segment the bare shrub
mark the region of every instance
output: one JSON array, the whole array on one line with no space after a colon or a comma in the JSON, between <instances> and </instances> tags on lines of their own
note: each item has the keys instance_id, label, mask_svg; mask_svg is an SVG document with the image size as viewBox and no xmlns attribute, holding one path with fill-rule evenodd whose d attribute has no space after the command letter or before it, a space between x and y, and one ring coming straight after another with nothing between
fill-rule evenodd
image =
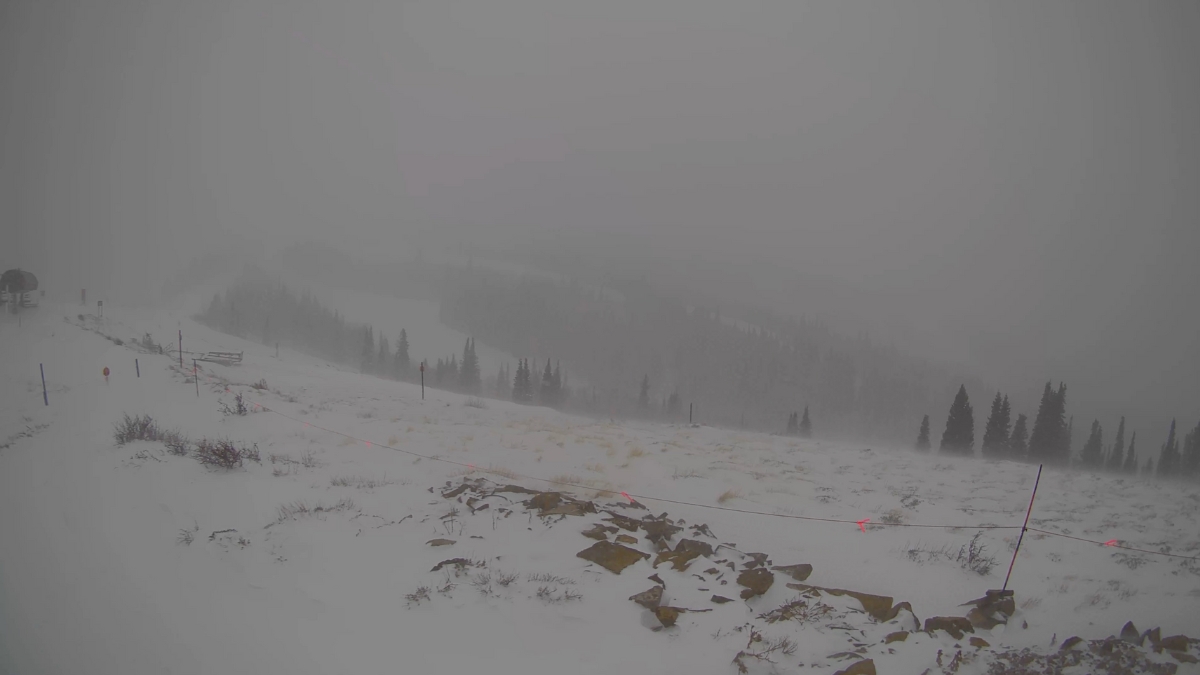
<instances>
[{"instance_id":1,"label":"bare shrub","mask_svg":"<svg viewBox=\"0 0 1200 675\"><path fill-rule=\"evenodd\" d=\"M383 480L369 478L361 476L343 476L331 478L330 484L335 487L349 487L368 490L394 484L394 481L388 481L385 476Z\"/></svg>"},{"instance_id":2,"label":"bare shrub","mask_svg":"<svg viewBox=\"0 0 1200 675\"><path fill-rule=\"evenodd\" d=\"M300 464L306 468L315 468L321 465L320 464L316 457L314 452L310 450L302 451Z\"/></svg>"},{"instance_id":3,"label":"bare shrub","mask_svg":"<svg viewBox=\"0 0 1200 675\"><path fill-rule=\"evenodd\" d=\"M264 377L258 381L249 385L254 389L261 391L265 391L269 389Z\"/></svg>"},{"instance_id":4,"label":"bare shrub","mask_svg":"<svg viewBox=\"0 0 1200 675\"><path fill-rule=\"evenodd\" d=\"M203 437L197 444L192 456L207 467L227 470L242 467L245 461L251 461L261 463L260 453L256 445L251 448L238 448L233 442L226 439L210 440Z\"/></svg>"},{"instance_id":5,"label":"bare shrub","mask_svg":"<svg viewBox=\"0 0 1200 675\"><path fill-rule=\"evenodd\" d=\"M176 431L170 431L163 434L163 442L170 454L177 456L186 456L190 451L192 446L191 442L187 437Z\"/></svg>"},{"instance_id":6,"label":"bare shrub","mask_svg":"<svg viewBox=\"0 0 1200 675\"><path fill-rule=\"evenodd\" d=\"M982 530L972 537L969 543L960 548L956 560L962 568L971 570L982 576L988 575L997 565L996 557L984 555L987 547L977 541L983 534Z\"/></svg>"},{"instance_id":7,"label":"bare shrub","mask_svg":"<svg viewBox=\"0 0 1200 675\"><path fill-rule=\"evenodd\" d=\"M194 542L194 535L192 531L187 529L181 529L178 536L175 543L187 546Z\"/></svg>"},{"instance_id":8,"label":"bare shrub","mask_svg":"<svg viewBox=\"0 0 1200 675\"><path fill-rule=\"evenodd\" d=\"M404 595L409 606L418 605L423 601L430 601L430 588L427 586L420 586L415 592Z\"/></svg>"},{"instance_id":9,"label":"bare shrub","mask_svg":"<svg viewBox=\"0 0 1200 675\"><path fill-rule=\"evenodd\" d=\"M572 579L548 573L531 573L526 576L526 580L533 583L552 585L574 585L577 583Z\"/></svg>"},{"instance_id":10,"label":"bare shrub","mask_svg":"<svg viewBox=\"0 0 1200 675\"><path fill-rule=\"evenodd\" d=\"M810 605L805 598L797 598L757 617L771 624L784 621L795 621L799 623L815 622L827 617L834 611L832 607L819 602Z\"/></svg>"},{"instance_id":11,"label":"bare shrub","mask_svg":"<svg viewBox=\"0 0 1200 675\"><path fill-rule=\"evenodd\" d=\"M557 588L552 588L549 586L540 586L536 592L536 597L544 602L551 603L563 603L582 599L582 595L578 592L571 589L566 589L561 591Z\"/></svg>"},{"instance_id":12,"label":"bare shrub","mask_svg":"<svg viewBox=\"0 0 1200 675\"><path fill-rule=\"evenodd\" d=\"M519 579L519 574L515 573L506 573L497 571L494 581L502 587L508 587Z\"/></svg>"},{"instance_id":13,"label":"bare shrub","mask_svg":"<svg viewBox=\"0 0 1200 675\"><path fill-rule=\"evenodd\" d=\"M223 400L219 402L221 407L221 411L224 415L231 416L243 416L247 415L249 411L244 400L243 394L239 392L234 397L234 401L232 406Z\"/></svg>"},{"instance_id":14,"label":"bare shrub","mask_svg":"<svg viewBox=\"0 0 1200 675\"><path fill-rule=\"evenodd\" d=\"M332 505L327 506L320 502L310 506L305 502L298 500L294 502L280 505L277 509L277 518L272 525L281 523L285 521L318 516L322 514L340 512L355 509L355 503L350 499L342 499Z\"/></svg>"},{"instance_id":15,"label":"bare shrub","mask_svg":"<svg viewBox=\"0 0 1200 675\"><path fill-rule=\"evenodd\" d=\"M768 640L763 637L761 633L750 626L749 631L750 635L746 647L735 656L732 662L740 674L745 674L750 672L745 659L751 659L773 665L777 664L773 657L784 656L792 656L797 650L798 645L786 637Z\"/></svg>"},{"instance_id":16,"label":"bare shrub","mask_svg":"<svg viewBox=\"0 0 1200 675\"><path fill-rule=\"evenodd\" d=\"M132 416L126 413L121 421L115 425L114 436L117 445L121 446L134 441L157 441L161 439L162 431L150 415Z\"/></svg>"},{"instance_id":17,"label":"bare shrub","mask_svg":"<svg viewBox=\"0 0 1200 675\"><path fill-rule=\"evenodd\" d=\"M479 409L486 409L487 407L486 402L482 399L478 397L469 397L463 404L464 406Z\"/></svg>"},{"instance_id":18,"label":"bare shrub","mask_svg":"<svg viewBox=\"0 0 1200 675\"><path fill-rule=\"evenodd\" d=\"M888 525L899 525L903 523L905 519L904 513L899 509L891 509L881 517L881 522Z\"/></svg>"},{"instance_id":19,"label":"bare shrub","mask_svg":"<svg viewBox=\"0 0 1200 675\"><path fill-rule=\"evenodd\" d=\"M740 491L733 489L729 489L722 493L717 499L718 503L723 504L731 500L742 497Z\"/></svg>"}]
</instances>

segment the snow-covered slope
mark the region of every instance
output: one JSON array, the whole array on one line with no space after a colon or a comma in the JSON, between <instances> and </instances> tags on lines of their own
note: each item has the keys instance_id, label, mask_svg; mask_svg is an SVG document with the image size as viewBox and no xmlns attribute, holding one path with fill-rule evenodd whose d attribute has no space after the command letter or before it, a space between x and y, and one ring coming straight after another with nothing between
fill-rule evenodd
<instances>
[{"instance_id":1,"label":"snow-covered slope","mask_svg":"<svg viewBox=\"0 0 1200 675\"><path fill-rule=\"evenodd\" d=\"M964 603L1002 586L1037 468L1006 462L970 461L706 428L599 422L490 399L482 410L463 397L358 375L309 357L218 334L177 314L105 307L105 319L77 318L75 308L46 306L0 326L0 671L19 673L710 673L737 673L734 657L789 639L795 647L740 659L750 672L834 673L867 656L884 673L984 672L1000 651L1028 648L1053 654L1065 638L1105 639L1131 620L1140 628L1200 636L1200 564L1035 533L1027 533L1012 576L1017 611L1007 625L974 633L992 646L983 649L939 631L885 644L884 636L914 628L911 617L964 616ZM1193 556L1200 554L1200 492L1196 488L1045 470L1030 525L1071 536ZM226 438L261 455L233 471L212 471L151 441L115 446L112 427L126 414L145 414L195 440ZM772 566L812 564L806 584L880 595L911 603L912 611L878 622L853 598L787 587L794 580L778 570L766 595L742 601L737 577L755 565L753 552L765 552ZM179 328L188 352L219 348L246 350L242 366L203 365L199 387L167 356L136 351L127 342L147 332L169 345ZM714 548L681 571L660 563L644 518L664 514L682 529L668 544L687 538ZM614 529L597 535L650 555L615 574L575 555L598 542L580 535L597 524ZM496 492L505 483L535 490L563 490L584 504L540 515L519 492ZM665 585L663 604L686 609L671 628L628 598L657 584ZM994 567L983 574L965 568L956 554L977 535ZM768 612L799 597L805 611L774 623ZM221 414L240 392L251 409L246 416ZM45 364L50 406L43 405L38 364ZM960 530L900 526L961 524ZM1144 658L1175 665L1166 652ZM585 487L558 488L534 477ZM439 561L463 559L433 572Z\"/></svg>"}]
</instances>

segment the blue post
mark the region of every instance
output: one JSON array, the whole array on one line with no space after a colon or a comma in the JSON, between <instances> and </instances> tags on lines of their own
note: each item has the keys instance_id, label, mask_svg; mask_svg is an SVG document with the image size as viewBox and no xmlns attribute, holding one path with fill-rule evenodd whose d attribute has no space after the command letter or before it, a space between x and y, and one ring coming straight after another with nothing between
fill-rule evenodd
<instances>
[{"instance_id":1,"label":"blue post","mask_svg":"<svg viewBox=\"0 0 1200 675\"><path fill-rule=\"evenodd\" d=\"M48 407L48 397L46 387L44 372L44 364L39 364L40 373L43 386L43 392L44 404Z\"/></svg>"}]
</instances>

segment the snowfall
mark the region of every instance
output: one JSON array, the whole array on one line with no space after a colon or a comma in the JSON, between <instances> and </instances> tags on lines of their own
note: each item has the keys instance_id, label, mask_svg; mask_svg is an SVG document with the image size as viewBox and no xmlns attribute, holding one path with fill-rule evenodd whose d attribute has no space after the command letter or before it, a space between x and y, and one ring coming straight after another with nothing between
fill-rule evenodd
<instances>
[{"instance_id":1,"label":"snowfall","mask_svg":"<svg viewBox=\"0 0 1200 675\"><path fill-rule=\"evenodd\" d=\"M1002 588L1031 498L1038 466L917 454L912 450L745 432L704 426L586 418L503 401L470 397L362 375L304 354L218 333L191 321L192 306L156 310L106 305L102 313L67 302L46 302L38 308L0 317L0 667L3 673L287 673L871 673L1104 672L1103 655L1122 654L1137 672L1199 673L1200 642L1158 639L1200 632L1200 488L1172 483L1044 469L1029 525L1010 575L1014 604L1003 623L963 634L924 629L927 618L967 616L970 602ZM115 443L113 427L127 415L146 415L192 439L227 439L260 455L231 470L212 469L157 442ZM618 574L576 554L607 543L640 552ZM190 356L212 350L244 351L240 365L201 362L195 381ZM140 346L143 335L174 349L181 330L186 359ZM885 596L886 620L857 597L820 588ZM771 579L764 594L753 595L738 579ZM664 516L672 526L664 538L645 525ZM660 554L687 547L701 554L688 560ZM430 358L462 348L457 342L429 348ZM1128 621L1139 634L1113 648ZM225 414L241 393L248 414ZM646 607L629 598L650 589Z\"/></svg>"}]
</instances>

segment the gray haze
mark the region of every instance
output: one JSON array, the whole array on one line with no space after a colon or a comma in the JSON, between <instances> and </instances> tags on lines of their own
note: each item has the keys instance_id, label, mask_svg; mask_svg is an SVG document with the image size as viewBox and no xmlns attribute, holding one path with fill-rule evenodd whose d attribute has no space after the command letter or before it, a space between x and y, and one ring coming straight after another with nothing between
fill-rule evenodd
<instances>
[{"instance_id":1,"label":"gray haze","mask_svg":"<svg viewBox=\"0 0 1200 675\"><path fill-rule=\"evenodd\" d=\"M1200 4L1191 0L777 2L508 0L182 2L6 0L0 8L0 264L34 269L50 289L142 296L208 250L259 256L295 241L322 239L365 259L404 259L415 250L463 250L535 264L550 257L651 276L665 286L827 319L924 357L949 361L1019 395L1017 410L1032 414L1041 385L1049 376L1071 384L1072 410L1108 416L1125 413L1157 428L1176 415L1189 427L1200 413L1200 317L1194 297L1200 285Z\"/></svg>"}]
</instances>

